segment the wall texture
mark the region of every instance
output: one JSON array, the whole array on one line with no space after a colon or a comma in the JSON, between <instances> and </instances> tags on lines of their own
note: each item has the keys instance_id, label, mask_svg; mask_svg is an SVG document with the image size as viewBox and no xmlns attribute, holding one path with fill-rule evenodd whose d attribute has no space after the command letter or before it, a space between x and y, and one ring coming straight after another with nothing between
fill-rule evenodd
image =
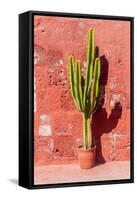
<instances>
[{"instance_id":1,"label":"wall texture","mask_svg":"<svg viewBox=\"0 0 137 200\"><path fill-rule=\"evenodd\" d=\"M99 48L102 65L101 74L101 81L105 86L105 96L102 103L93 117L92 124L92 131L94 135L94 141L97 146L97 162L104 162L114 160L130 160L130 23L126 21L85 19L39 16L35 16L34 21L34 160L36 165L42 165L50 163L62 163L77 162L77 146L82 143L82 116L76 109L70 96L69 87L66 70L67 70L67 58L70 54L82 61L82 69L84 69L86 65L87 32L89 28L95 29L95 43Z\"/></svg>"}]
</instances>

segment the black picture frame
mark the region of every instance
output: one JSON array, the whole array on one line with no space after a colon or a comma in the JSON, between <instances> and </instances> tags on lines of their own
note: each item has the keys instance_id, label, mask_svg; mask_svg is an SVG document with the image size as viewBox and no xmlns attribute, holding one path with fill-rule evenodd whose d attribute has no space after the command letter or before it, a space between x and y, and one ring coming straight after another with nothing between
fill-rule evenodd
<instances>
[{"instance_id":1,"label":"black picture frame","mask_svg":"<svg viewBox=\"0 0 137 200\"><path fill-rule=\"evenodd\" d=\"M30 189L51 188L74 186L100 185L108 184L112 184L133 183L134 181L134 17L117 16L97 15L92 14L66 13L53 12L35 11L30 11L19 14L19 185L26 188ZM34 124L33 115L33 71L34 66L33 61L34 43L33 28L33 21L35 15L53 16L81 18L105 19L131 21L131 46L130 50L131 54L131 58L130 81L131 97L130 95L131 116L130 114L131 122L131 149L130 153L131 157L131 164L130 168L131 172L131 176L130 179L120 180L113 180L88 182L66 183L35 185L33 184L34 180L33 173L34 175L34 159L33 152L34 154L33 128Z\"/></svg>"}]
</instances>

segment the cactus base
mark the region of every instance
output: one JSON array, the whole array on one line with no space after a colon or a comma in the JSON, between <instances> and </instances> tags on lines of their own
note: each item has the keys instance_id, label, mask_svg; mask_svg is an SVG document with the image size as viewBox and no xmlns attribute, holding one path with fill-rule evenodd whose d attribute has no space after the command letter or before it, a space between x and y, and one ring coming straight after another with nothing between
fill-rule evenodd
<instances>
[{"instance_id":1,"label":"cactus base","mask_svg":"<svg viewBox=\"0 0 137 200\"><path fill-rule=\"evenodd\" d=\"M95 166L96 154L96 146L91 147L91 149L85 149L83 148L85 147L82 146L78 147L78 156L81 170L82 169L89 169Z\"/></svg>"}]
</instances>

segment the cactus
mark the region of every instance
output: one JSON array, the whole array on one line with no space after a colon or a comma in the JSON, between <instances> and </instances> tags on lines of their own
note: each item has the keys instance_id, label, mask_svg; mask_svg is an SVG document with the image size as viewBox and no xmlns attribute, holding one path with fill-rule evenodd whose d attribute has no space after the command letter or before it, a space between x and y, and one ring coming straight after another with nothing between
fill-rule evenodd
<instances>
[{"instance_id":1,"label":"cactus","mask_svg":"<svg viewBox=\"0 0 137 200\"><path fill-rule=\"evenodd\" d=\"M96 48L94 48L94 30L90 29L88 32L88 38L87 59L87 63L85 76L84 81L84 85L82 84L81 65L80 60L76 60L75 62L73 56L69 56L68 59L68 76L70 84L70 92L73 99L75 105L80 112L82 112L83 118L83 145L84 149L90 149L93 145L93 137L91 132L91 128L92 116L96 111L101 100L104 94L104 86L100 85L99 83L101 67L100 59L98 55L96 55Z\"/></svg>"}]
</instances>

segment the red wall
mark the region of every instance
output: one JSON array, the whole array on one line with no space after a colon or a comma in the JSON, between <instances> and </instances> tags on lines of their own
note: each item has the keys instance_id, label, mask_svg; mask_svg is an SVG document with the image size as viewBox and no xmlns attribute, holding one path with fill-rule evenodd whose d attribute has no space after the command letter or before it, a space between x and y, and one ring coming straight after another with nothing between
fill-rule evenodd
<instances>
[{"instance_id":1,"label":"red wall","mask_svg":"<svg viewBox=\"0 0 137 200\"><path fill-rule=\"evenodd\" d=\"M104 100L93 117L92 125L92 131L94 135L94 141L97 146L97 162L102 162L114 160L130 160L130 117L130 60L130 23L126 21L85 19L55 17L39 16L35 16L34 23L34 109L34 154L35 165L41 165L47 163L60 163L77 162L77 147L82 141L82 116L76 109L70 95L66 72L67 66L67 57L70 55L74 55L74 57L82 61L82 66L84 67L86 62L87 32L89 28L95 29L95 44L99 47L102 65L101 81L105 86L105 98Z\"/></svg>"}]
</instances>

